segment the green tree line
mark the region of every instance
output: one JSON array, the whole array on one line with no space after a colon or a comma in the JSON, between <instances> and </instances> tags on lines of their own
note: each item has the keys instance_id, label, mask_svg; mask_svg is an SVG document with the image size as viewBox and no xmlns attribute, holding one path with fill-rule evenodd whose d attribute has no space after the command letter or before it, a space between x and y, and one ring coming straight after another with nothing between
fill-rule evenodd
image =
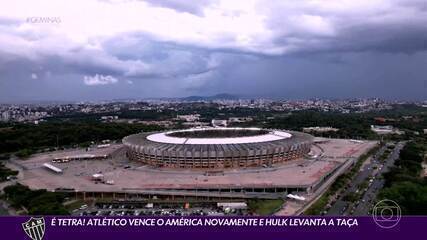
<instances>
[{"instance_id":1,"label":"green tree line","mask_svg":"<svg viewBox=\"0 0 427 240\"><path fill-rule=\"evenodd\" d=\"M84 122L46 122L38 125L28 124L15 124L0 132L0 153L21 151L18 154L26 155L38 149L45 148L60 146L70 146L95 141L99 141L107 139L116 140L123 138L125 136L142 131L156 131L161 129L159 127L140 124L114 123Z\"/></svg>"},{"instance_id":2,"label":"green tree line","mask_svg":"<svg viewBox=\"0 0 427 240\"><path fill-rule=\"evenodd\" d=\"M385 188L379 193L379 199L389 199L395 201L399 205L402 210L402 213L408 215L427 215L427 180L422 173L423 170L421 164L424 160L424 155L427 145L425 138L424 141L412 142L407 143L400 153L399 158L396 162L395 165L388 173L384 174L385 182Z\"/></svg>"},{"instance_id":3,"label":"green tree line","mask_svg":"<svg viewBox=\"0 0 427 240\"><path fill-rule=\"evenodd\" d=\"M68 215L69 213L66 209L62 204L66 196L65 194L52 192L48 192L45 190L31 190L27 187L19 184L15 185L8 186L4 188L4 194L7 200L11 202L11 205L17 209L24 207L28 210L28 214L33 215Z\"/></svg>"}]
</instances>

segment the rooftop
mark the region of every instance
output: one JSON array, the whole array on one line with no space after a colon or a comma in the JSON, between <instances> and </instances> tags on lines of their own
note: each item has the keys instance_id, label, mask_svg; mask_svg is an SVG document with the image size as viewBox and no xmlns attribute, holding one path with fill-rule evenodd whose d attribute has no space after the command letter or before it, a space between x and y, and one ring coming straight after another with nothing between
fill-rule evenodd
<instances>
[{"instance_id":1,"label":"rooftop","mask_svg":"<svg viewBox=\"0 0 427 240\"><path fill-rule=\"evenodd\" d=\"M293 137L290 133L278 130L268 130L257 128L198 128L194 129L190 129L156 133L146 136L147 140L160 143L179 144L235 144L252 143L267 142L284 139Z\"/></svg>"}]
</instances>

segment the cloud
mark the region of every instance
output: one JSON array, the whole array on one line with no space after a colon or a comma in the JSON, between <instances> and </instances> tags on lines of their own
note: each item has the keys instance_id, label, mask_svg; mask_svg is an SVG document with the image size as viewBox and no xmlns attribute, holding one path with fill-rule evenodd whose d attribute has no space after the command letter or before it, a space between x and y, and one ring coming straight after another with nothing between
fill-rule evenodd
<instances>
[{"instance_id":1,"label":"cloud","mask_svg":"<svg viewBox=\"0 0 427 240\"><path fill-rule=\"evenodd\" d=\"M290 1L264 0L220 0L190 1L168 0L163 1L145 0L75 0L72 5L66 4L65 0L28 2L24 0L17 0L2 4L0 11L0 81L5 82L6 76L16 79L17 83L7 82L18 89L21 75L24 82L33 73L37 73L38 84L60 85L61 81L69 81L70 87L82 87L81 79L96 84L114 83L101 77L109 77L131 84L116 84L115 88L127 86L129 89L121 89L123 95L139 87L156 87L159 94L184 94L188 92L217 91L224 92L221 87L231 89L235 86L248 86L261 83L264 93L282 90L276 86L284 86L293 77L294 69L301 69L304 75L316 78L320 82L328 81L321 77L326 75L320 66L303 62L308 66L315 66L316 75L312 76L310 70L298 68L283 59L291 58L322 62L326 66L333 60L343 65L350 64L344 60L353 54L367 53L365 61L384 54L393 59L402 58L401 54L408 54L417 61L414 65L425 63L417 54L426 53L427 32L425 26L427 19L427 9L423 0L344 0L330 1L312 0ZM61 22L37 24L26 20L30 17L59 18ZM272 72L279 72L289 78L272 77ZM243 75L244 71L252 72L252 68L258 70L259 74ZM265 66L271 59L275 59L274 69ZM276 83L262 84L261 79L268 81L271 76ZM49 69L49 78L38 68ZM24 8L18 7L26 5L31 11L31 16ZM397 70L377 68L377 72ZM255 92L262 87L253 87L251 91ZM7 91L3 84L0 93ZM352 75L353 71L350 67L347 75ZM81 14L81 9L85 9L88 14ZM413 79L421 77L414 73Z\"/></svg>"},{"instance_id":2,"label":"cloud","mask_svg":"<svg viewBox=\"0 0 427 240\"><path fill-rule=\"evenodd\" d=\"M61 0L54 4L47 0L36 4L28 3L34 16L61 18L61 22L53 24L35 24L25 21L28 13L17 7L21 0L3 5L0 14L0 45L4 51L31 52L37 56L46 52L58 50L66 51L87 47L96 50L104 39L117 38L123 34L140 33L140 37L148 37L155 41L219 51L227 51L278 56L294 53L324 51L364 51L378 48L382 51L418 51L427 48L422 43L426 36L425 25L427 21L427 10L423 1L413 0L409 1L399 0L375 0L355 1L351 0L329 1L313 0L309 1L227 0L186 1L172 0L159 1L149 0L145 1L125 0L112 1L76 0L73 6L62 7ZM79 14L82 7L93 14L84 15ZM407 28L411 31L409 35L405 34ZM33 50L42 45L39 51Z\"/></svg>"},{"instance_id":3,"label":"cloud","mask_svg":"<svg viewBox=\"0 0 427 240\"><path fill-rule=\"evenodd\" d=\"M184 12L196 15L203 15L203 9L217 2L216 0L203 0L193 1L171 0L164 0L160 1L156 0L146 0L144 1L154 6L155 6L167 8L172 9L178 12Z\"/></svg>"},{"instance_id":4,"label":"cloud","mask_svg":"<svg viewBox=\"0 0 427 240\"><path fill-rule=\"evenodd\" d=\"M33 73L31 75L31 79L38 79L38 78L37 74Z\"/></svg>"},{"instance_id":5,"label":"cloud","mask_svg":"<svg viewBox=\"0 0 427 240\"><path fill-rule=\"evenodd\" d=\"M84 76L84 84L85 84L89 86L102 85L114 84L118 82L118 79L113 77L109 75L105 75L97 74L93 76Z\"/></svg>"}]
</instances>

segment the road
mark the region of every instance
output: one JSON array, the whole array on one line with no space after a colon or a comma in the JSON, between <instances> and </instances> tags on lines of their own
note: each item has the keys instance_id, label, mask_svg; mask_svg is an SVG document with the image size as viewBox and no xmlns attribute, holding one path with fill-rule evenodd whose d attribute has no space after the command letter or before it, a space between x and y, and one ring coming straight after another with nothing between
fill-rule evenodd
<instances>
[{"instance_id":1,"label":"road","mask_svg":"<svg viewBox=\"0 0 427 240\"><path fill-rule=\"evenodd\" d=\"M387 147L385 146L381 147L374 156L370 159L369 163L364 164L361 169L353 179L351 184L325 214L334 216L341 215L367 215L372 207L372 203L375 199L378 191L384 186L384 180L379 177L385 172L388 171L389 167L394 165L394 161L399 157L399 153L404 144L400 142L395 147L389 155L385 162L381 163L378 159L383 154ZM361 193L361 198L354 202L347 201L343 198L350 193ZM368 182L368 187L364 189L359 189L364 182Z\"/></svg>"},{"instance_id":2,"label":"road","mask_svg":"<svg viewBox=\"0 0 427 240\"><path fill-rule=\"evenodd\" d=\"M375 200L378 193L380 189L384 187L385 180L379 177L390 169L389 168L393 166L396 160L398 159L400 150L403 148L404 144L405 143L399 142L386 160L382 168L376 173L375 177L370 185L366 191L363 195L359 204L355 208L353 215L359 216L368 215L373 206L373 201Z\"/></svg>"}]
</instances>

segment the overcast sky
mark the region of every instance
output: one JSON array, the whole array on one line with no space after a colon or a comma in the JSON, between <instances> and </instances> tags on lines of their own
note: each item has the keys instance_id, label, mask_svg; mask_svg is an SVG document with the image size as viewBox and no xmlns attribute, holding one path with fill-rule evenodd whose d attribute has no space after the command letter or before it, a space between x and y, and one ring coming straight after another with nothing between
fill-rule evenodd
<instances>
[{"instance_id":1,"label":"overcast sky","mask_svg":"<svg viewBox=\"0 0 427 240\"><path fill-rule=\"evenodd\" d=\"M0 0L0 102L38 100L94 100L127 98L172 97L228 93L250 96L295 99L318 97L325 98L378 97L389 99L427 99L427 0L271 0L97 0L9 0Z\"/></svg>"}]
</instances>

